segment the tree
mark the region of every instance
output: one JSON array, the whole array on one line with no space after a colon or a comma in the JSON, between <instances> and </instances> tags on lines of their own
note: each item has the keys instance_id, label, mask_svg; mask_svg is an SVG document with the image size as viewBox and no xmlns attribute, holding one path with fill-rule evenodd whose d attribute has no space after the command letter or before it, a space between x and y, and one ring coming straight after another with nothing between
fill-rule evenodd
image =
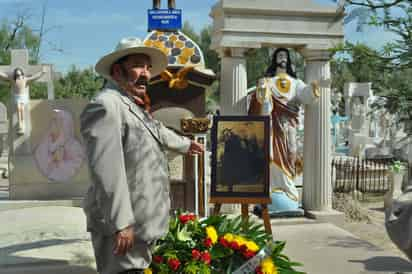
<instances>
[{"instance_id":1,"label":"tree","mask_svg":"<svg viewBox=\"0 0 412 274\"><path fill-rule=\"evenodd\" d=\"M67 74L63 77L59 79L54 82L55 86L56 98L71 98L75 97L84 98L90 98L95 95L97 91L101 89L104 81L102 77L97 75L94 71L92 67L82 70L77 69L75 66L72 66Z\"/></svg>"},{"instance_id":2,"label":"tree","mask_svg":"<svg viewBox=\"0 0 412 274\"><path fill-rule=\"evenodd\" d=\"M393 41L389 42L381 49L377 51L369 48L363 45L346 43L345 45L341 45L338 52L350 55L348 59L344 60L337 58L332 64L332 69L334 77L332 84L340 91L345 81L368 81L372 82L374 93L387 99L383 105L377 105L372 106L378 108L384 107L392 113L397 113L401 120L406 121L412 121L411 103L412 101L412 86L410 82L412 67L412 31L412 1L408 0L345 0L345 6L350 10L344 21L347 22L354 20L358 20L358 30L362 31L361 25L369 25L383 28L385 30L396 34L398 38Z\"/></svg>"},{"instance_id":3,"label":"tree","mask_svg":"<svg viewBox=\"0 0 412 274\"><path fill-rule=\"evenodd\" d=\"M339 47L335 48L334 52L346 51L346 54L340 55L331 60L332 82L332 88L336 89L339 92L343 92L343 87L346 82L371 82L376 83L382 80L383 73L385 70L385 66L380 58L379 52L361 43L354 44L347 42Z\"/></svg>"},{"instance_id":4,"label":"tree","mask_svg":"<svg viewBox=\"0 0 412 274\"><path fill-rule=\"evenodd\" d=\"M386 44L382 50L380 57L387 67L389 69L403 70L412 68L412 12L412 1L408 0L346 0L346 7L355 7L351 14L347 15L351 19L358 19L360 24L366 24L379 27L383 27L385 30L396 34L398 38L395 40Z\"/></svg>"}]
</instances>

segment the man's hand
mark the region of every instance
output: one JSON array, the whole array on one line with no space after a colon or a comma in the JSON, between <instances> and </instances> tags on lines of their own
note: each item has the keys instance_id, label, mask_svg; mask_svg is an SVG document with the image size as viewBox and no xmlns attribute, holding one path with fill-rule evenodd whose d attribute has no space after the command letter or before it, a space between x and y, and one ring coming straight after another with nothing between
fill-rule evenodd
<instances>
[{"instance_id":1,"label":"man's hand","mask_svg":"<svg viewBox=\"0 0 412 274\"><path fill-rule=\"evenodd\" d=\"M204 148L203 145L195 141L191 141L191 142L188 153L190 155L196 155L200 154L204 152Z\"/></svg>"},{"instance_id":2,"label":"man's hand","mask_svg":"<svg viewBox=\"0 0 412 274\"><path fill-rule=\"evenodd\" d=\"M125 255L134 245L134 232L133 225L131 225L122 230L117 232L115 238L114 256L115 255Z\"/></svg>"}]
</instances>

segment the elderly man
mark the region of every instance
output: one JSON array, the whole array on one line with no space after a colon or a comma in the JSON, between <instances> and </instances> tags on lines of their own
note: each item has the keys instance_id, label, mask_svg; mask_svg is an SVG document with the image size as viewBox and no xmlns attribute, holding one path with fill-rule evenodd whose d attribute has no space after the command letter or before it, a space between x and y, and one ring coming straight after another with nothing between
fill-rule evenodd
<instances>
[{"instance_id":1,"label":"elderly man","mask_svg":"<svg viewBox=\"0 0 412 274\"><path fill-rule=\"evenodd\" d=\"M178 135L153 119L149 112L150 102L147 95L147 85L150 78L161 73L167 67L167 58L160 50L144 46L138 38L128 38L121 40L115 51L103 57L97 64L95 68L98 73L108 80L106 86L86 107L81 115L81 132L86 143L92 183L85 198L84 208L87 218L87 225L92 237L98 272L102 274L133 273L141 273L151 262L151 248L154 242L167 232L170 208L168 168L164 149L193 154L200 153L204 150L200 144Z\"/></svg>"}]
</instances>

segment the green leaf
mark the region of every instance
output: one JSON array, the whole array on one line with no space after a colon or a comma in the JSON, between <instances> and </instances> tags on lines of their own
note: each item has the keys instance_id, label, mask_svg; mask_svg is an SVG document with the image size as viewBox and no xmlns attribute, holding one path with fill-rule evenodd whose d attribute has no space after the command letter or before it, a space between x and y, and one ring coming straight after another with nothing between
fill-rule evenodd
<instances>
[{"instance_id":1,"label":"green leaf","mask_svg":"<svg viewBox=\"0 0 412 274\"><path fill-rule=\"evenodd\" d=\"M182 229L178 230L177 235L177 240L180 241L190 241L191 239L191 237L192 233L186 229L188 229L188 228L185 224Z\"/></svg>"}]
</instances>

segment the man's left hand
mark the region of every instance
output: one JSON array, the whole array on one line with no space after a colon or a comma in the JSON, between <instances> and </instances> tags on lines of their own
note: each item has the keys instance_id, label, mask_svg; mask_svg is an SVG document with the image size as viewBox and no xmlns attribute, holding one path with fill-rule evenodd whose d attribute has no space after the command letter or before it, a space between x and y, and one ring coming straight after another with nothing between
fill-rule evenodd
<instances>
[{"instance_id":1,"label":"man's left hand","mask_svg":"<svg viewBox=\"0 0 412 274\"><path fill-rule=\"evenodd\" d=\"M198 155L204 152L204 148L203 145L195 141L191 141L191 142L188 153L190 155Z\"/></svg>"}]
</instances>

